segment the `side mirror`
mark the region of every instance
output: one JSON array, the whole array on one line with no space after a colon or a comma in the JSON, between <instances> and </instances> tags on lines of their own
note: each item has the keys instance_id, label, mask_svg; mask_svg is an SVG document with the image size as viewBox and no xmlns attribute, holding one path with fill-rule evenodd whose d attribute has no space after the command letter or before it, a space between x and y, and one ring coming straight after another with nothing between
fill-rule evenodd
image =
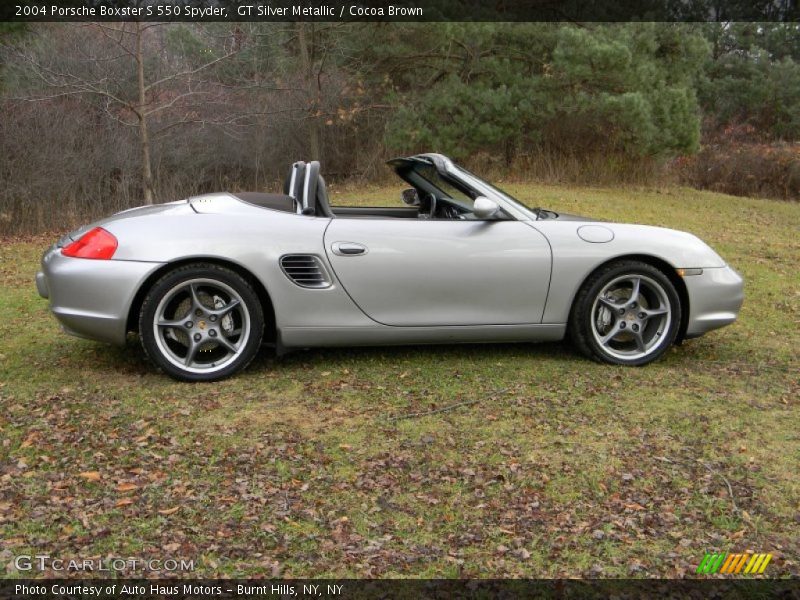
<instances>
[{"instance_id":1,"label":"side mirror","mask_svg":"<svg viewBox=\"0 0 800 600\"><path fill-rule=\"evenodd\" d=\"M420 199L417 190L414 188L409 188L405 189L401 192L401 198L404 203L410 206L420 206Z\"/></svg>"},{"instance_id":2,"label":"side mirror","mask_svg":"<svg viewBox=\"0 0 800 600\"><path fill-rule=\"evenodd\" d=\"M474 199L473 212L478 219L488 220L497 216L500 212L500 207L496 202L484 196L480 196Z\"/></svg>"}]
</instances>

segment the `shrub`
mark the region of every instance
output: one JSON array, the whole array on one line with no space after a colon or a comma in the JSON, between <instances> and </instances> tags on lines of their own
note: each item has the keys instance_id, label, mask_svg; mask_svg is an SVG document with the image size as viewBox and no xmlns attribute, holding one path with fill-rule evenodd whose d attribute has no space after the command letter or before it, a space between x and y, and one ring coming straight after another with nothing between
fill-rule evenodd
<instances>
[{"instance_id":1,"label":"shrub","mask_svg":"<svg viewBox=\"0 0 800 600\"><path fill-rule=\"evenodd\" d=\"M800 143L744 143L731 141L706 145L696 157L676 159L675 164L683 180L694 187L713 190L739 196L756 196L792 200L800 200Z\"/></svg>"}]
</instances>

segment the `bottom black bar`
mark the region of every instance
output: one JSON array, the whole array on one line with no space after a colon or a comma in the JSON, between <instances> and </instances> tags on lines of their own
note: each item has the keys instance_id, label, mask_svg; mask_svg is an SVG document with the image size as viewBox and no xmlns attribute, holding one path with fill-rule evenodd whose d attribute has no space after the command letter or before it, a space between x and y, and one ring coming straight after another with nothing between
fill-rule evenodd
<instances>
[{"instance_id":1,"label":"bottom black bar","mask_svg":"<svg viewBox=\"0 0 800 600\"><path fill-rule=\"evenodd\" d=\"M355 580L197 580L51 579L25 580L20 579L0 581L0 599L32 600L104 598L125 600L142 599L174 599L289 598L303 600L316 598L337 599L407 598L412 599L505 599L528 598L562 600L584 598L595 599L617 598L621 600L644 598L678 599L691 598L703 599L776 598L783 600L800 600L800 579L773 580L721 579L676 580Z\"/></svg>"}]
</instances>

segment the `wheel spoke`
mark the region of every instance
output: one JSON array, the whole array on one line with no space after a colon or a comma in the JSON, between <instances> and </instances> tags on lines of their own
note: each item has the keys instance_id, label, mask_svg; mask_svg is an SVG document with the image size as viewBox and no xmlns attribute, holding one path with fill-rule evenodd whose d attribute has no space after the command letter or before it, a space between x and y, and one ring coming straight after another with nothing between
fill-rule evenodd
<instances>
[{"instance_id":1,"label":"wheel spoke","mask_svg":"<svg viewBox=\"0 0 800 600\"><path fill-rule=\"evenodd\" d=\"M655 309L643 309L642 311L648 319L657 316L666 315L669 311L665 308L659 308Z\"/></svg>"},{"instance_id":2,"label":"wheel spoke","mask_svg":"<svg viewBox=\"0 0 800 600\"><path fill-rule=\"evenodd\" d=\"M184 324L185 320L176 321L164 320L160 320L156 323L158 327L171 328L181 328Z\"/></svg>"},{"instance_id":3,"label":"wheel spoke","mask_svg":"<svg viewBox=\"0 0 800 600\"><path fill-rule=\"evenodd\" d=\"M628 300L630 302L637 302L640 294L640 287L641 281L639 277L632 277L631 280L633 286L632 289L631 294Z\"/></svg>"},{"instance_id":4,"label":"wheel spoke","mask_svg":"<svg viewBox=\"0 0 800 600\"><path fill-rule=\"evenodd\" d=\"M187 349L187 353L184 359L185 366L191 366L192 362L193 362L200 345L190 340L189 345Z\"/></svg>"},{"instance_id":5,"label":"wheel spoke","mask_svg":"<svg viewBox=\"0 0 800 600\"><path fill-rule=\"evenodd\" d=\"M611 330L603 337L602 337L600 341L602 345L607 345L621 330L619 326L619 323L615 323Z\"/></svg>"},{"instance_id":6,"label":"wheel spoke","mask_svg":"<svg viewBox=\"0 0 800 600\"><path fill-rule=\"evenodd\" d=\"M640 331L635 331L637 332L631 331L638 350L640 352L646 352L646 346L643 339L642 335Z\"/></svg>"},{"instance_id":7,"label":"wheel spoke","mask_svg":"<svg viewBox=\"0 0 800 600\"><path fill-rule=\"evenodd\" d=\"M192 300L193 308L198 309L205 310L205 307L200 300L196 284L192 283L189 287Z\"/></svg>"},{"instance_id":8,"label":"wheel spoke","mask_svg":"<svg viewBox=\"0 0 800 600\"><path fill-rule=\"evenodd\" d=\"M609 308L615 311L621 306L609 298L602 296L598 298L599 302Z\"/></svg>"},{"instance_id":9,"label":"wheel spoke","mask_svg":"<svg viewBox=\"0 0 800 600\"><path fill-rule=\"evenodd\" d=\"M235 354L239 351L238 347L228 340L223 336L218 336L215 341L221 346L226 349L230 352Z\"/></svg>"},{"instance_id":10,"label":"wheel spoke","mask_svg":"<svg viewBox=\"0 0 800 600\"><path fill-rule=\"evenodd\" d=\"M207 311L209 315L215 315L220 318L225 316L232 310L238 306L242 303L237 299L234 299L226 305L218 309L212 310Z\"/></svg>"}]
</instances>

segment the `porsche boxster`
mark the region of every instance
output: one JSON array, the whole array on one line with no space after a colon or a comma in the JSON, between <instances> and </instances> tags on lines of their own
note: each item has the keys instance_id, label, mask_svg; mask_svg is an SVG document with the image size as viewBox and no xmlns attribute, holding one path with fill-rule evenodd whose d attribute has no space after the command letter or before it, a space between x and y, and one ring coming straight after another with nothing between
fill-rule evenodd
<instances>
[{"instance_id":1,"label":"porsche boxster","mask_svg":"<svg viewBox=\"0 0 800 600\"><path fill-rule=\"evenodd\" d=\"M734 322L743 301L743 279L714 250L692 234L651 226L613 223L526 205L440 154L421 154L388 162L405 185L395 206L331 206L318 161L293 163L281 193L215 193L124 211L69 233L45 252L35 285L67 333L104 342L124 345L133 331L153 363L165 373L186 381L216 380L245 369L263 345L270 345L279 353L302 347L405 344L556 341L567 337L586 357L612 364L643 365L658 359L673 344Z\"/></svg>"}]
</instances>

